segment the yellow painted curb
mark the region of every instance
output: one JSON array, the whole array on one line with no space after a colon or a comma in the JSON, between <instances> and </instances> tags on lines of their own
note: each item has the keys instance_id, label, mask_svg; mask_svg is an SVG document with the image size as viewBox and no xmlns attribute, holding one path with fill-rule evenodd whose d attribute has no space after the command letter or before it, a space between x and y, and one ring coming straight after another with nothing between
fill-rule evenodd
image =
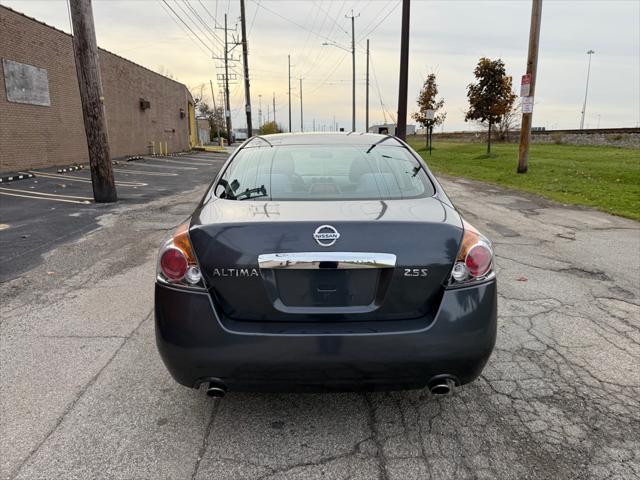
<instances>
[{"instance_id":1,"label":"yellow painted curb","mask_svg":"<svg viewBox=\"0 0 640 480\"><path fill-rule=\"evenodd\" d=\"M226 152L225 148L224 147L216 146L196 146L192 147L192 150L210 152Z\"/></svg>"}]
</instances>

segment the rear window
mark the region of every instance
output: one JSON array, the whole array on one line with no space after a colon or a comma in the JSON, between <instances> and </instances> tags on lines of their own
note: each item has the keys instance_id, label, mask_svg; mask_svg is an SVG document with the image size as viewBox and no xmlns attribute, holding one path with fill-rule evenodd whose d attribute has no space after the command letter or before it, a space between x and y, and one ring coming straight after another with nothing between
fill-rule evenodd
<instances>
[{"instance_id":1,"label":"rear window","mask_svg":"<svg viewBox=\"0 0 640 480\"><path fill-rule=\"evenodd\" d=\"M404 147L379 145L373 148L369 146L311 146L305 145L246 148L239 152L225 171L215 190L217 197L235 200L370 200L416 198L434 195L434 187L416 159Z\"/></svg>"}]
</instances>

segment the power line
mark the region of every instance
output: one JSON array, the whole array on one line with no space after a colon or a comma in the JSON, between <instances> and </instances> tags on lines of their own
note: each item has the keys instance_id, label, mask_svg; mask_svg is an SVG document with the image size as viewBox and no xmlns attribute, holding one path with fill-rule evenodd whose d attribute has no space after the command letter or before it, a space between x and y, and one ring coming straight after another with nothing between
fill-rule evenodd
<instances>
[{"instance_id":1,"label":"power line","mask_svg":"<svg viewBox=\"0 0 640 480\"><path fill-rule=\"evenodd\" d=\"M258 5L255 10L254 13L249 30L249 33L250 35L253 28L259 9L259 1L261 0L256 0L258 4Z\"/></svg>"},{"instance_id":2,"label":"power line","mask_svg":"<svg viewBox=\"0 0 640 480\"><path fill-rule=\"evenodd\" d=\"M314 0L313 2L314 6L324 14L326 18L327 18L333 22L334 26L337 26L339 30L343 32L348 36L349 36L349 32L343 28L338 24L337 20L330 16L324 9L320 8L320 7L316 1Z\"/></svg>"},{"instance_id":3,"label":"power line","mask_svg":"<svg viewBox=\"0 0 640 480\"><path fill-rule=\"evenodd\" d=\"M383 100L381 90L378 81L374 65L373 59L373 55L370 54L370 62L371 70L373 74L374 82L375 83L382 112L384 118L384 122L387 123L387 113L395 124L396 121L392 113L388 111L385 105Z\"/></svg>"},{"instance_id":4,"label":"power line","mask_svg":"<svg viewBox=\"0 0 640 480\"><path fill-rule=\"evenodd\" d=\"M324 60L324 56L323 53L327 52L327 49L322 49L320 54L311 56L315 59L311 65L305 71L304 73L305 79L309 74L320 62ZM339 9L335 19L332 18L333 23L327 35L330 37L332 35L336 25L338 25L337 19L342 15L343 9L346 4L346 0L344 0L342 4ZM317 48L322 48L322 45L317 45L311 52L315 52Z\"/></svg>"},{"instance_id":5,"label":"power line","mask_svg":"<svg viewBox=\"0 0 640 480\"><path fill-rule=\"evenodd\" d=\"M191 22L203 35L209 41L211 41L212 47L216 41L219 41L216 36L204 22L195 11L195 15L204 27L204 29L196 22L189 12L184 9L181 4L176 1L176 3L180 9ZM191 10L193 10L190 4L185 1L185 5Z\"/></svg>"},{"instance_id":6,"label":"power line","mask_svg":"<svg viewBox=\"0 0 640 480\"><path fill-rule=\"evenodd\" d=\"M183 0L188 8L190 9L200 22L203 26L220 45L223 46L223 42L220 38L215 32L215 28L216 28L218 24L216 20L209 12L204 4L199 0L202 6L212 19L214 23L214 27L212 29L204 20L196 10L189 2L188 0Z\"/></svg>"},{"instance_id":7,"label":"power line","mask_svg":"<svg viewBox=\"0 0 640 480\"><path fill-rule=\"evenodd\" d=\"M344 52L339 62L336 63L331 71L321 82L313 91L308 94L312 94L319 90L331 77L344 61L347 58L348 54L347 52Z\"/></svg>"},{"instance_id":8,"label":"power line","mask_svg":"<svg viewBox=\"0 0 640 480\"><path fill-rule=\"evenodd\" d=\"M258 2L258 0L253 0L256 5L261 8L274 15L306 31L307 31L307 27L304 26L297 22L286 17L282 15L278 12L267 7L263 4ZM332 41L334 40L330 38L315 32L310 32L319 38L325 40Z\"/></svg>"},{"instance_id":9,"label":"power line","mask_svg":"<svg viewBox=\"0 0 640 480\"><path fill-rule=\"evenodd\" d=\"M168 3L166 0L161 0L162 2L172 13L191 33L195 39L196 39L212 54L216 53L193 31L193 30L182 18Z\"/></svg>"},{"instance_id":10,"label":"power line","mask_svg":"<svg viewBox=\"0 0 640 480\"><path fill-rule=\"evenodd\" d=\"M198 0L198 1L202 7L213 21L215 26L220 28L220 26L217 21L214 15L212 15L205 5L201 0ZM217 13L217 0L216 2L216 15Z\"/></svg>"},{"instance_id":11,"label":"power line","mask_svg":"<svg viewBox=\"0 0 640 480\"><path fill-rule=\"evenodd\" d=\"M402 2L398 1L376 25L371 29L364 34L359 38L358 43L359 43L364 39L368 37L389 17L401 3Z\"/></svg>"}]
</instances>

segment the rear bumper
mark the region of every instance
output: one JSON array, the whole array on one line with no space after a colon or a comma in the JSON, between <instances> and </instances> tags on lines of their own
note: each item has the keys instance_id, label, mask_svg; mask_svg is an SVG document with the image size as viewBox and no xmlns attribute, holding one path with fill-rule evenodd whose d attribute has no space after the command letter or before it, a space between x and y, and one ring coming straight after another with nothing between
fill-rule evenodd
<instances>
[{"instance_id":1,"label":"rear bumper","mask_svg":"<svg viewBox=\"0 0 640 480\"><path fill-rule=\"evenodd\" d=\"M194 387L210 379L218 379L233 390L337 390L420 388L437 375L452 375L460 385L467 383L479 376L492 352L496 337L497 307L496 281L445 292L436 317L422 327L399 331L364 329L337 333L314 326L304 329L283 328L271 331L252 331L246 324L240 329L233 326L244 322L228 323L218 317L207 293L195 293L156 284L155 299L156 339L160 355L174 379L185 386Z\"/></svg>"}]
</instances>

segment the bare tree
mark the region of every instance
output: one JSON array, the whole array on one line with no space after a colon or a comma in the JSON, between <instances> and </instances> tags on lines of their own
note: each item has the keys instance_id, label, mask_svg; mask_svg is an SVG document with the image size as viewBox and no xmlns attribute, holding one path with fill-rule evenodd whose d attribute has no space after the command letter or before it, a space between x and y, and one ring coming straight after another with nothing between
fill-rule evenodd
<instances>
[{"instance_id":1,"label":"bare tree","mask_svg":"<svg viewBox=\"0 0 640 480\"><path fill-rule=\"evenodd\" d=\"M520 101L515 101L512 105L509 111L507 111L497 125L499 139L502 141L507 141L511 132L517 131L520 129L521 109L521 105Z\"/></svg>"}]
</instances>

